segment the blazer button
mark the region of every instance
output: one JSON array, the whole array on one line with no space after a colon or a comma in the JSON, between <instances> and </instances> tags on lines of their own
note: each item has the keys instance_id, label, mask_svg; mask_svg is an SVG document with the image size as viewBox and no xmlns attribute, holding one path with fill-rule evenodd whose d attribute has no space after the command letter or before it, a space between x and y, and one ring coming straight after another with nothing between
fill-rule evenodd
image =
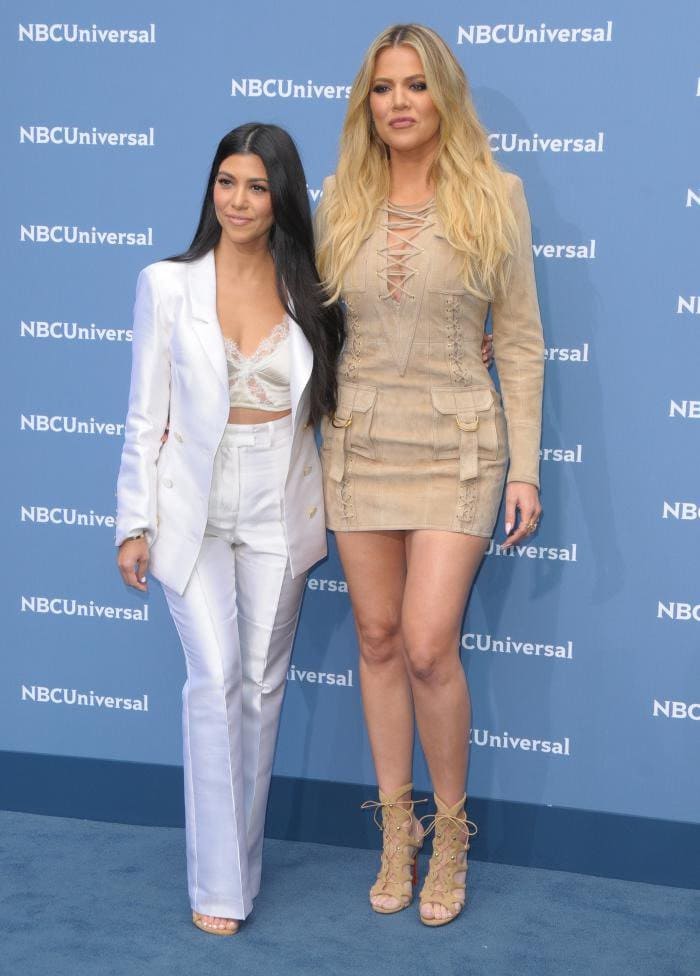
<instances>
[{"instance_id":1,"label":"blazer button","mask_svg":"<svg viewBox=\"0 0 700 976\"><path fill-rule=\"evenodd\" d=\"M309 519L313 518L317 511L317 506L313 506L307 510L307 516Z\"/></svg>"},{"instance_id":2,"label":"blazer button","mask_svg":"<svg viewBox=\"0 0 700 976\"><path fill-rule=\"evenodd\" d=\"M167 488L169 488L173 487L173 483L171 479L167 478L166 478L164 479L163 480L163 485Z\"/></svg>"},{"instance_id":3,"label":"blazer button","mask_svg":"<svg viewBox=\"0 0 700 976\"><path fill-rule=\"evenodd\" d=\"M175 440L180 443L183 443L183 439L182 435L178 432L175 432L174 435Z\"/></svg>"},{"instance_id":4,"label":"blazer button","mask_svg":"<svg viewBox=\"0 0 700 976\"><path fill-rule=\"evenodd\" d=\"M308 476L311 472L312 470L312 466L310 465L306 465L303 469L303 474L304 476Z\"/></svg>"}]
</instances>

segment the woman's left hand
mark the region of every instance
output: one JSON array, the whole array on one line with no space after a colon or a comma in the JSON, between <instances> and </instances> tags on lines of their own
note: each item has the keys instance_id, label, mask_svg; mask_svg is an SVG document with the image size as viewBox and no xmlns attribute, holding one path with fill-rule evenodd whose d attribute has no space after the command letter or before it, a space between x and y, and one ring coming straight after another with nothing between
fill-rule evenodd
<instances>
[{"instance_id":1,"label":"woman's left hand","mask_svg":"<svg viewBox=\"0 0 700 976\"><path fill-rule=\"evenodd\" d=\"M538 489L529 483L515 482L510 482L506 488L505 526L506 538L501 545L502 548L513 546L525 537L534 534L542 513ZM519 517L519 521L516 528L516 512Z\"/></svg>"}]
</instances>

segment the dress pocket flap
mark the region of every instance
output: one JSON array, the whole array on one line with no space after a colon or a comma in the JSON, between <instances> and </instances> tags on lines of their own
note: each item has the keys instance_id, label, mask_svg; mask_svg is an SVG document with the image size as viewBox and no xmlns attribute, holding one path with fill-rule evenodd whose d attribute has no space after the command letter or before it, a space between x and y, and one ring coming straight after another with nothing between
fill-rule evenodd
<instances>
[{"instance_id":1,"label":"dress pocket flap","mask_svg":"<svg viewBox=\"0 0 700 976\"><path fill-rule=\"evenodd\" d=\"M431 390L432 405L438 413L444 414L459 415L461 419L467 420L470 416L475 419L476 414L487 411L492 407L494 402L492 393L489 387L472 389L435 388Z\"/></svg>"},{"instance_id":2,"label":"dress pocket flap","mask_svg":"<svg viewBox=\"0 0 700 976\"><path fill-rule=\"evenodd\" d=\"M498 439L494 396L490 387L471 388L431 388L431 397L433 408L439 416L434 419L434 435L435 457L441 459L460 458L460 481L466 481L477 476L478 468L477 456L494 459L498 456Z\"/></svg>"},{"instance_id":3,"label":"dress pocket flap","mask_svg":"<svg viewBox=\"0 0 700 976\"><path fill-rule=\"evenodd\" d=\"M356 387L352 408L353 412L364 413L370 410L374 405L377 394L376 388L372 388Z\"/></svg>"},{"instance_id":4,"label":"dress pocket flap","mask_svg":"<svg viewBox=\"0 0 700 976\"><path fill-rule=\"evenodd\" d=\"M431 389L431 396L433 408L440 414L455 415L459 412L469 411L472 405L471 395L471 391L467 390L445 389L434 389Z\"/></svg>"},{"instance_id":5,"label":"dress pocket flap","mask_svg":"<svg viewBox=\"0 0 700 976\"><path fill-rule=\"evenodd\" d=\"M471 391L473 399L473 404L477 413L485 412L491 409L494 404L494 400L492 390L488 387L483 388L478 388Z\"/></svg>"},{"instance_id":6,"label":"dress pocket flap","mask_svg":"<svg viewBox=\"0 0 700 976\"><path fill-rule=\"evenodd\" d=\"M377 390L373 387L364 387L344 384L338 387L338 403L336 414L338 418L347 419L354 413L365 413L373 407L377 396Z\"/></svg>"},{"instance_id":7,"label":"dress pocket flap","mask_svg":"<svg viewBox=\"0 0 700 976\"><path fill-rule=\"evenodd\" d=\"M342 440L342 450L351 452L373 460L376 454L371 435L371 429L373 418L373 410L377 396L377 387L363 387L352 384L343 384L338 386L337 401L337 408L330 420L332 427L346 430Z\"/></svg>"}]
</instances>

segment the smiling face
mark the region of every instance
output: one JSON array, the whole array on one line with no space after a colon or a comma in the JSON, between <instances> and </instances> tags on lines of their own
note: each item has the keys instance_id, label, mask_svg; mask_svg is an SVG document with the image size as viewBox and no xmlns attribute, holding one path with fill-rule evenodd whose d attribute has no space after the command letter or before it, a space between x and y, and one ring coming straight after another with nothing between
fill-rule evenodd
<instances>
[{"instance_id":1,"label":"smiling face","mask_svg":"<svg viewBox=\"0 0 700 976\"><path fill-rule=\"evenodd\" d=\"M417 51L410 45L400 44L382 49L376 59L369 99L370 108L376 131L380 138L392 151L405 152L437 148L439 140L440 116L428 91L423 65Z\"/></svg>"},{"instance_id":2,"label":"smiling face","mask_svg":"<svg viewBox=\"0 0 700 976\"><path fill-rule=\"evenodd\" d=\"M213 187L213 202L217 218L222 230L221 242L241 245L266 244L274 221L267 171L259 156L252 154L233 154L222 161Z\"/></svg>"}]
</instances>

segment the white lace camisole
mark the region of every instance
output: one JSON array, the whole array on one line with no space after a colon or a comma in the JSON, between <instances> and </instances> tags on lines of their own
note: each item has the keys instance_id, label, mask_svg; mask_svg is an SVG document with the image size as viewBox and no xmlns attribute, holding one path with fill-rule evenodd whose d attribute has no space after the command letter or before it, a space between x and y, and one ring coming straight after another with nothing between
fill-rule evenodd
<instances>
[{"instance_id":1,"label":"white lace camisole","mask_svg":"<svg viewBox=\"0 0 700 976\"><path fill-rule=\"evenodd\" d=\"M242 355L236 341L224 336L224 342L227 364L231 407L240 407L273 412L287 410L291 408L290 378L289 322L286 316L261 342L253 354L248 357Z\"/></svg>"}]
</instances>

